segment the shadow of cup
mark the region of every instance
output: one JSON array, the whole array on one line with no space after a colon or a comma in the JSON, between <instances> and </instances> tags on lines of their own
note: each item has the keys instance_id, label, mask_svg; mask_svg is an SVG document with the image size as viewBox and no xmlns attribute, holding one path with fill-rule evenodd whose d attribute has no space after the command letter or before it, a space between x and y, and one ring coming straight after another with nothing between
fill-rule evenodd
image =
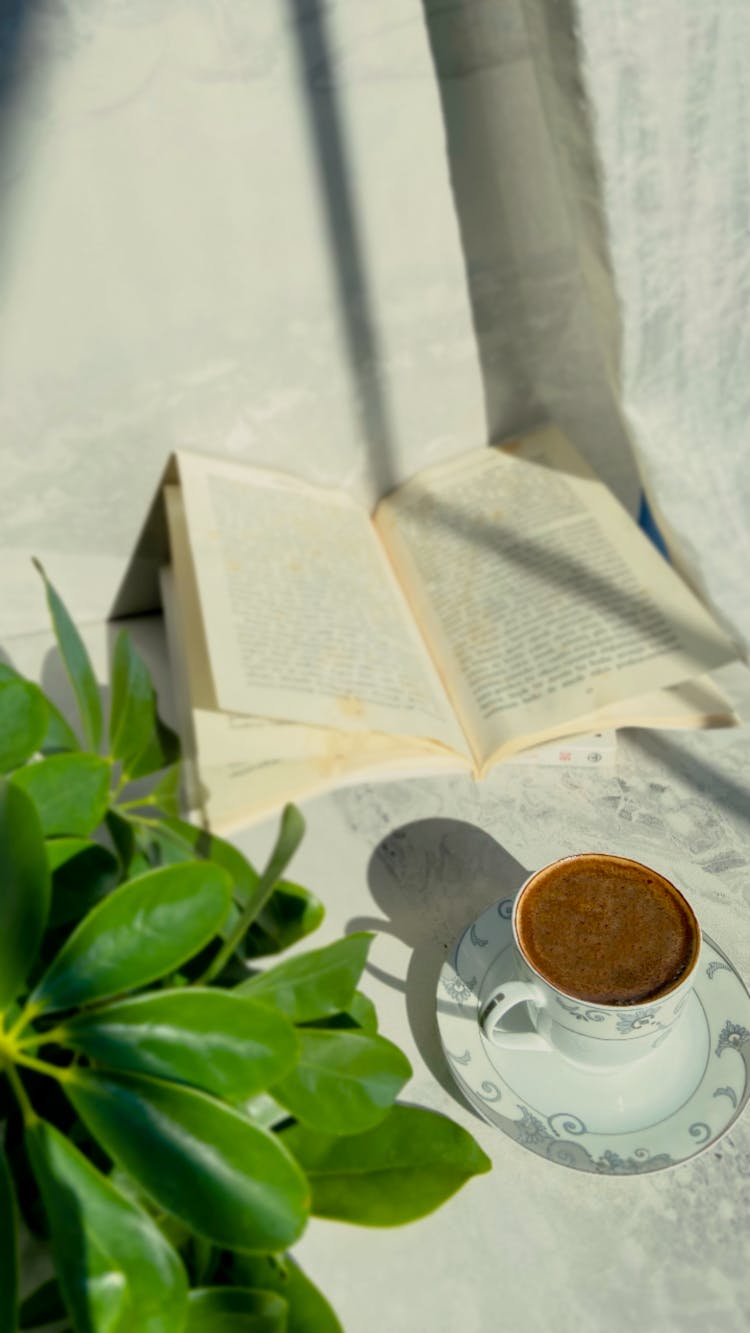
<instances>
[{"instance_id":1,"label":"shadow of cup","mask_svg":"<svg viewBox=\"0 0 750 1333\"><path fill-rule=\"evenodd\" d=\"M391 831L375 848L368 867L368 880L373 899L383 914L383 918L358 918L348 923L348 929L372 929L391 935L403 942L411 952L405 978L389 974L371 963L367 969L384 984L405 992L407 1018L415 1042L430 1072L452 1097L460 1097L443 1055L436 1019L436 996L440 970L458 936L487 906L504 897L513 897L529 873L506 849L484 831L464 821L437 818L416 821Z\"/></svg>"}]
</instances>

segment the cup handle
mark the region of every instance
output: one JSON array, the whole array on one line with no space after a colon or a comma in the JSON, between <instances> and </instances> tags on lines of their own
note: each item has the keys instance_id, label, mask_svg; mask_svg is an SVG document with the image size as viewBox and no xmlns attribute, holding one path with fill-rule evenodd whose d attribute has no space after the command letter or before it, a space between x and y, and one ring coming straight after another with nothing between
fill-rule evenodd
<instances>
[{"instance_id":1,"label":"cup handle","mask_svg":"<svg viewBox=\"0 0 750 1333\"><path fill-rule=\"evenodd\" d=\"M480 1025L486 1038L498 1047L509 1049L542 1050L548 1052L551 1048L550 1043L538 1033L526 1032L512 1032L500 1027L501 1021L510 1010L521 1003L530 1002L540 1007L544 1005L545 1001L542 991L531 982L511 981L496 988L483 1005L479 1018Z\"/></svg>"}]
</instances>

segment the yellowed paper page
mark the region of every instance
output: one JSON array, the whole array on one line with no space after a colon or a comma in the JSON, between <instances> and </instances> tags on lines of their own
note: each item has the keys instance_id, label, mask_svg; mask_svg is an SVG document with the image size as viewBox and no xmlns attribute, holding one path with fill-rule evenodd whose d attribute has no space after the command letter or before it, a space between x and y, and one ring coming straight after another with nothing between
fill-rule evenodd
<instances>
[{"instance_id":1,"label":"yellowed paper page","mask_svg":"<svg viewBox=\"0 0 750 1333\"><path fill-rule=\"evenodd\" d=\"M630 698L576 718L555 728L542 731L530 742L528 737L517 737L505 742L485 763L481 771L483 775L498 761L517 755L532 744L536 746L552 740L563 741L584 735L595 729L601 731L631 727L644 727L671 730L727 727L739 725L740 720L727 696L712 678L707 675L675 685Z\"/></svg>"},{"instance_id":2,"label":"yellowed paper page","mask_svg":"<svg viewBox=\"0 0 750 1333\"><path fill-rule=\"evenodd\" d=\"M284 476L180 452L178 463L187 530L194 565L210 676L221 711L350 732L425 738L466 755L467 747L437 673L366 513L347 497Z\"/></svg>"},{"instance_id":3,"label":"yellowed paper page","mask_svg":"<svg viewBox=\"0 0 750 1333\"><path fill-rule=\"evenodd\" d=\"M622 727L652 726L667 729L713 728L738 725L740 720L727 696L710 675L704 675L661 690L656 690L598 710L597 719L604 728L612 724Z\"/></svg>"},{"instance_id":4,"label":"yellowed paper page","mask_svg":"<svg viewBox=\"0 0 750 1333\"><path fill-rule=\"evenodd\" d=\"M462 762L457 756L436 749L431 752L418 745L395 746L390 738L369 737L363 746L352 737L338 733L339 750L332 745L327 756L293 759L254 756L243 764L208 766L201 768L201 809L209 828L220 833L229 833L269 814L289 800L297 801L364 781L390 781L402 778L454 773L461 770ZM464 771L471 771L469 759L463 761Z\"/></svg>"},{"instance_id":5,"label":"yellowed paper page","mask_svg":"<svg viewBox=\"0 0 750 1333\"><path fill-rule=\"evenodd\" d=\"M462 766L461 758L434 742L409 743L395 738L357 732L349 733L221 711L217 708L198 597L197 584L189 545L181 489L177 486L165 486L164 491L174 570L162 570L162 593L178 711L183 722L182 731L187 751L195 758L188 772L191 804L201 805L197 774L211 771L222 774L221 781L235 796L236 786L226 777L241 771L286 764L312 767L306 769L306 780L316 771L326 779L342 757L349 763L356 754L361 771L399 754L425 757L428 764L450 765L453 770Z\"/></svg>"},{"instance_id":6,"label":"yellowed paper page","mask_svg":"<svg viewBox=\"0 0 750 1333\"><path fill-rule=\"evenodd\" d=\"M616 725L619 702L678 683L737 657L732 643L562 435L551 427L503 449L481 449L422 473L379 505L375 522L442 670L444 679L481 767L498 752L507 753L533 741L599 726L600 710L606 709L606 725Z\"/></svg>"},{"instance_id":7,"label":"yellowed paper page","mask_svg":"<svg viewBox=\"0 0 750 1333\"><path fill-rule=\"evenodd\" d=\"M189 641L184 618L186 580L167 567L161 571L161 589L179 728L183 743L183 793L189 816L219 832L227 832L260 819L287 801L297 800L366 778L384 780L405 776L471 770L471 763L436 745L411 744L391 738L331 731L191 708L185 644ZM173 535L179 521L180 495L176 488L170 502ZM178 598L178 585L184 595Z\"/></svg>"},{"instance_id":8,"label":"yellowed paper page","mask_svg":"<svg viewBox=\"0 0 750 1333\"><path fill-rule=\"evenodd\" d=\"M564 742L589 733L595 727L600 730L642 727L670 730L712 728L737 725L739 720L726 699L715 689L698 684L694 691L686 688L691 682L684 685L651 692L570 720L553 727L507 740L486 760L479 773L482 777L498 762L517 755L532 746L540 746L552 741Z\"/></svg>"}]
</instances>

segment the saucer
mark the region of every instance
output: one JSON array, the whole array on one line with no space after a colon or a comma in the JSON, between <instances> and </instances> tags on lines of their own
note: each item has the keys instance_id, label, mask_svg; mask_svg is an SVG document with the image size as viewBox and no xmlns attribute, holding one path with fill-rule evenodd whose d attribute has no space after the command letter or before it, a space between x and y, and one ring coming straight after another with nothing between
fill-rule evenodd
<instances>
[{"instance_id":1,"label":"saucer","mask_svg":"<svg viewBox=\"0 0 750 1333\"><path fill-rule=\"evenodd\" d=\"M530 1151L572 1168L598 1174L621 1175L655 1171L683 1163L710 1147L734 1124L750 1098L750 995L733 965L712 940L705 936L693 991L675 1028L668 1033L656 1029L649 1053L628 1068L586 1071L554 1051L512 1050L495 1046L483 1034L477 1019L484 1000L496 986L520 975L511 926L512 897L492 906L465 930L441 971L437 997L438 1026L446 1059L463 1094L484 1119ZM524 1005L509 1014L509 1023L525 1013ZM582 1004L579 1018L585 1023L587 1010Z\"/></svg>"}]
</instances>

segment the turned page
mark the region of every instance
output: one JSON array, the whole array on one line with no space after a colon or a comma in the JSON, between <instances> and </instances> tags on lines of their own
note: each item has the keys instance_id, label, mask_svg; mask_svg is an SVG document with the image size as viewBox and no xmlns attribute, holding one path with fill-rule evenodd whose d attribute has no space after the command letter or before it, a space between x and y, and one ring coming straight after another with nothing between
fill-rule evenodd
<instances>
[{"instance_id":1,"label":"turned page","mask_svg":"<svg viewBox=\"0 0 750 1333\"><path fill-rule=\"evenodd\" d=\"M483 448L425 471L380 503L374 519L428 642L432 644L457 713L482 767L495 756L575 727L575 721L606 707L610 718L618 701L667 687L722 664L737 656L732 643L559 431L548 428L504 448Z\"/></svg>"},{"instance_id":2,"label":"turned page","mask_svg":"<svg viewBox=\"0 0 750 1333\"><path fill-rule=\"evenodd\" d=\"M189 739L191 751L197 752L200 766L246 762L249 754L264 760L271 754L276 759L313 753L326 734L321 728L222 711L218 708L186 525L182 493L179 486L167 484L164 488L172 564L172 571L162 573L162 595L170 654L178 699L183 737Z\"/></svg>"},{"instance_id":3,"label":"turned page","mask_svg":"<svg viewBox=\"0 0 750 1333\"><path fill-rule=\"evenodd\" d=\"M404 772L455 771L463 762L442 746L425 747L424 742L373 733L351 732L220 711L215 696L180 488L171 484L164 487L173 568L161 571L162 597L179 727L184 744L185 792L191 811L200 812L214 831L227 831L264 815L286 800L295 800L364 776L395 776Z\"/></svg>"},{"instance_id":4,"label":"turned page","mask_svg":"<svg viewBox=\"0 0 750 1333\"><path fill-rule=\"evenodd\" d=\"M351 732L417 737L466 754L466 746L438 675L366 512L346 496L279 474L180 452L177 460L186 524L217 705L226 712Z\"/></svg>"}]
</instances>

